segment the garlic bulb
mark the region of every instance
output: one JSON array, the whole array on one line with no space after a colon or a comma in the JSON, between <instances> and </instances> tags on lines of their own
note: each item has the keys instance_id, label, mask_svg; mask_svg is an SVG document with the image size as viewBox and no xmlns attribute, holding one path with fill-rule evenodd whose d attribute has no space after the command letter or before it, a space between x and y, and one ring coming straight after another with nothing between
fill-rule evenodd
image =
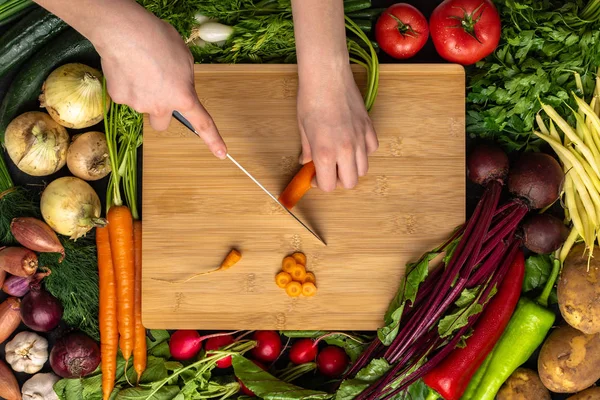
<instances>
[{"instance_id":1,"label":"garlic bulb","mask_svg":"<svg viewBox=\"0 0 600 400\"><path fill-rule=\"evenodd\" d=\"M5 147L10 158L21 171L33 176L45 176L56 172L66 164L69 136L66 129L53 120L48 114L36 111L23 113L10 122L5 133Z\"/></svg>"},{"instance_id":2,"label":"garlic bulb","mask_svg":"<svg viewBox=\"0 0 600 400\"><path fill-rule=\"evenodd\" d=\"M60 400L53 388L54 384L61 378L52 373L38 373L24 383L21 389L23 400Z\"/></svg>"},{"instance_id":3,"label":"garlic bulb","mask_svg":"<svg viewBox=\"0 0 600 400\"><path fill-rule=\"evenodd\" d=\"M6 361L10 364L12 369L17 372L24 372L30 374L36 373L41 370L48 358L48 343L46 339L35 333L25 331L19 333L9 342L5 345Z\"/></svg>"},{"instance_id":4,"label":"garlic bulb","mask_svg":"<svg viewBox=\"0 0 600 400\"><path fill-rule=\"evenodd\" d=\"M72 63L63 65L52 72L43 84L40 99L41 107L45 107L52 118L57 122L65 127L79 129L89 127L103 120L103 99L102 80L103 76L101 72L84 64ZM110 99L107 95L106 102L106 109L110 104Z\"/></svg>"}]
</instances>

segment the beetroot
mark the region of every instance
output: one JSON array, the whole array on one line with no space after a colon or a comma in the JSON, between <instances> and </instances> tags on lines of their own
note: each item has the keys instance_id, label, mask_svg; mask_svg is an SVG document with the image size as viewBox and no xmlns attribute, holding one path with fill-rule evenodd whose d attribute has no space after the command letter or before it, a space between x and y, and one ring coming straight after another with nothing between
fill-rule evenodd
<instances>
[{"instance_id":1,"label":"beetroot","mask_svg":"<svg viewBox=\"0 0 600 400\"><path fill-rule=\"evenodd\" d=\"M231 344L235 341L231 335L223 335L209 338L206 342L205 347L206 352L207 350L207 355L209 358L212 354L208 350L217 350ZM216 362L216 366L221 369L228 368L232 365L232 356L228 356L221 359Z\"/></svg>"},{"instance_id":2,"label":"beetroot","mask_svg":"<svg viewBox=\"0 0 600 400\"><path fill-rule=\"evenodd\" d=\"M252 355L257 359L264 362L274 362L279 356L282 349L282 345L280 335L274 331L258 331L254 333L253 338L257 342L257 346L252 349Z\"/></svg>"},{"instance_id":3,"label":"beetroot","mask_svg":"<svg viewBox=\"0 0 600 400\"><path fill-rule=\"evenodd\" d=\"M568 229L561 220L553 216L546 214L534 214L526 219L522 227L523 231L523 238L525 247L534 252L540 254L548 254L557 250L566 240L569 232Z\"/></svg>"},{"instance_id":4,"label":"beetroot","mask_svg":"<svg viewBox=\"0 0 600 400\"><path fill-rule=\"evenodd\" d=\"M318 343L317 343L311 339L306 338L298 340L291 346L289 356L291 362L295 364L304 364L313 361L317 355L318 349Z\"/></svg>"},{"instance_id":5,"label":"beetroot","mask_svg":"<svg viewBox=\"0 0 600 400\"><path fill-rule=\"evenodd\" d=\"M504 181L508 173L509 167L509 162L508 157L504 151L497 146L488 144L479 144L471 153L467 160L467 175L470 180L480 185L484 186L492 180Z\"/></svg>"},{"instance_id":6,"label":"beetroot","mask_svg":"<svg viewBox=\"0 0 600 400\"><path fill-rule=\"evenodd\" d=\"M52 349L49 357L52 370L59 376L65 378L78 378L83 377L93 372L98 366L101 359L99 346L93 339L81 332L73 332L59 339Z\"/></svg>"},{"instance_id":7,"label":"beetroot","mask_svg":"<svg viewBox=\"0 0 600 400\"><path fill-rule=\"evenodd\" d=\"M564 174L562 169L558 162L551 156L543 153L524 153L518 160L511 169L508 178L508 187L511 193L518 197L526 200L528 205L532 209L542 209L552 204L559 197L564 179Z\"/></svg>"},{"instance_id":8,"label":"beetroot","mask_svg":"<svg viewBox=\"0 0 600 400\"><path fill-rule=\"evenodd\" d=\"M349 363L348 357L346 353L342 348L335 346L326 346L319 354L317 358L317 366L321 374L322 374L328 377L336 377L342 374L346 369Z\"/></svg>"}]
</instances>

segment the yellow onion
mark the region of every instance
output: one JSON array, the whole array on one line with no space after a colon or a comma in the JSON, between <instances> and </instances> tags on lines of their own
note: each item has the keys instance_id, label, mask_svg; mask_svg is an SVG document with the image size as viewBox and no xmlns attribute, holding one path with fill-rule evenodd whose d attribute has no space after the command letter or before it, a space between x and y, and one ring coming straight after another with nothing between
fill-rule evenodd
<instances>
[{"instance_id":1,"label":"yellow onion","mask_svg":"<svg viewBox=\"0 0 600 400\"><path fill-rule=\"evenodd\" d=\"M41 212L44 220L53 230L60 234L68 236L74 240L83 236L91 229L98 226L105 226L107 221L100 217L101 209L101 205L99 197L90 185L81 179L74 177L62 177L51 182L42 193L41 200Z\"/></svg>"},{"instance_id":2,"label":"yellow onion","mask_svg":"<svg viewBox=\"0 0 600 400\"><path fill-rule=\"evenodd\" d=\"M102 92L102 72L81 63L70 63L62 66L53 71L44 82L40 99L41 107L45 107L52 118L57 122L65 127L77 129L89 127L101 121L103 117ZM110 106L110 99L107 95L106 107Z\"/></svg>"},{"instance_id":3,"label":"yellow onion","mask_svg":"<svg viewBox=\"0 0 600 400\"><path fill-rule=\"evenodd\" d=\"M108 175L111 171L108 145L105 135L101 132L92 131L75 136L68 150L67 157L67 164L68 168L73 175L87 181L93 181L101 179Z\"/></svg>"},{"instance_id":4,"label":"yellow onion","mask_svg":"<svg viewBox=\"0 0 600 400\"><path fill-rule=\"evenodd\" d=\"M5 147L10 158L21 171L33 176L44 176L49 175L59 170L66 164L67 152L69 144L69 136L66 129L53 120L48 114L36 111L23 113L10 122L5 133Z\"/></svg>"}]
</instances>

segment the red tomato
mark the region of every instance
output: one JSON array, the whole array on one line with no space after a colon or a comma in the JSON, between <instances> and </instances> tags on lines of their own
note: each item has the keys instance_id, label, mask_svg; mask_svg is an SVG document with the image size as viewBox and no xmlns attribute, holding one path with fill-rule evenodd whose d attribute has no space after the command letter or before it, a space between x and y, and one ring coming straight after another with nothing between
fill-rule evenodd
<instances>
[{"instance_id":1,"label":"red tomato","mask_svg":"<svg viewBox=\"0 0 600 400\"><path fill-rule=\"evenodd\" d=\"M412 57L420 51L427 41L429 34L429 30L426 19L421 12L411 5L404 3L399 3L391 6L380 15L375 27L375 38L380 48L389 55L397 59L406 59Z\"/></svg>"},{"instance_id":2,"label":"red tomato","mask_svg":"<svg viewBox=\"0 0 600 400\"><path fill-rule=\"evenodd\" d=\"M432 39L438 54L448 61L466 65L472 64L484 58L493 52L499 43L501 31L501 24L499 15L491 0L445 0L434 10L430 18L430 27Z\"/></svg>"}]
</instances>

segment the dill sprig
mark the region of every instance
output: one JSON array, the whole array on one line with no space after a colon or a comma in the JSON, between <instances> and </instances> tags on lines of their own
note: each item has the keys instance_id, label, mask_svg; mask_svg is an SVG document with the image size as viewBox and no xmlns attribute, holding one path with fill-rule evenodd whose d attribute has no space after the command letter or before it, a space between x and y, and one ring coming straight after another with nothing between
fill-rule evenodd
<instances>
[{"instance_id":1,"label":"dill sprig","mask_svg":"<svg viewBox=\"0 0 600 400\"><path fill-rule=\"evenodd\" d=\"M99 341L99 323L98 318L99 296L97 261L95 239L90 235L89 237L81 238L75 242L64 237L60 237L61 242L65 249L65 259L59 264L59 255L55 253L40 253L39 258L39 264L50 269L51 273L42 281L46 289L59 300L63 307L63 319L69 326L80 329L94 339Z\"/></svg>"}]
</instances>

